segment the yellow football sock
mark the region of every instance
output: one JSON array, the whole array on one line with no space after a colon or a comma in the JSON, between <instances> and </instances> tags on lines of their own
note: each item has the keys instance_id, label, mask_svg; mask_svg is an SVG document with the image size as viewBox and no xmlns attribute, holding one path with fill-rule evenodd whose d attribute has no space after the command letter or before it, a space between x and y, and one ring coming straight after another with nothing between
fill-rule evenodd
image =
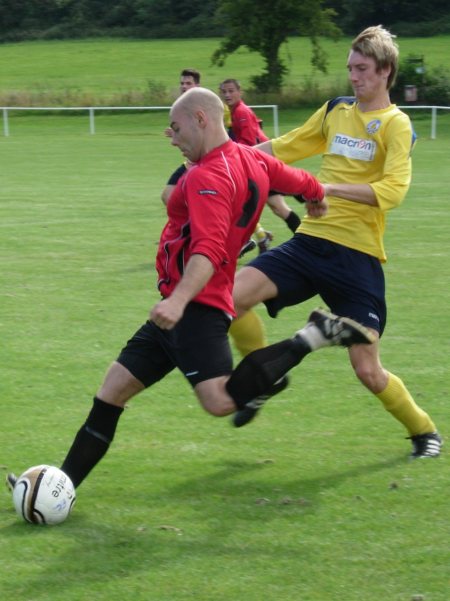
<instances>
[{"instance_id":1,"label":"yellow football sock","mask_svg":"<svg viewBox=\"0 0 450 601\"><path fill-rule=\"evenodd\" d=\"M402 380L393 374L389 373L389 379L386 387L381 393L375 394L382 402L386 410L390 412L393 416L405 426L410 435L417 435L436 431L436 426L427 414L417 406L414 400L406 388Z\"/></svg>"},{"instance_id":2,"label":"yellow football sock","mask_svg":"<svg viewBox=\"0 0 450 601\"><path fill-rule=\"evenodd\" d=\"M233 320L230 327L229 332L237 349L244 358L247 355L251 352L267 346L267 342L263 322L254 310L250 310L238 319Z\"/></svg>"},{"instance_id":3,"label":"yellow football sock","mask_svg":"<svg viewBox=\"0 0 450 601\"><path fill-rule=\"evenodd\" d=\"M255 233L264 233L264 229L261 223L259 222L258 222L255 228Z\"/></svg>"}]
</instances>

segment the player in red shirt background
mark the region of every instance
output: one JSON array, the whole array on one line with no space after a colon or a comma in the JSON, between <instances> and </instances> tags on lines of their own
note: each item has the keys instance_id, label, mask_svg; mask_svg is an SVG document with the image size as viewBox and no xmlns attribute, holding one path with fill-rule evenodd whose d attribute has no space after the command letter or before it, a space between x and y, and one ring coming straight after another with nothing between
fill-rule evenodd
<instances>
[{"instance_id":1,"label":"player in red shirt background","mask_svg":"<svg viewBox=\"0 0 450 601\"><path fill-rule=\"evenodd\" d=\"M239 81L235 79L230 78L224 80L220 85L220 93L223 100L230 110L231 122L228 130L231 138L236 142L251 146L255 145L268 140L268 138L262 130L262 122L248 105L242 100L242 91ZM284 220L293 234L300 225L300 218L286 203L282 194L271 191L267 203L273 213ZM265 247L260 246L260 250L265 250ZM264 243L261 239L260 244Z\"/></svg>"}]
</instances>

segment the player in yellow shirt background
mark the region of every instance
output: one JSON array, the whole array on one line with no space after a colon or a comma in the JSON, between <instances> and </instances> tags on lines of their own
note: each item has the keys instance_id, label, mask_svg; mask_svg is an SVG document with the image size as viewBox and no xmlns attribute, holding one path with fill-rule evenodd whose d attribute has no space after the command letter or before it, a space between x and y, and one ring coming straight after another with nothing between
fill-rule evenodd
<instances>
[{"instance_id":1,"label":"player in yellow shirt background","mask_svg":"<svg viewBox=\"0 0 450 601\"><path fill-rule=\"evenodd\" d=\"M355 96L337 98L326 103L300 127L273 140L260 144L259 148L289 163L315 155L323 155L318 178L325 185L329 209L327 215L315 220L305 216L293 238L253 260L238 272L235 282L235 302L241 328L249 320L252 336L256 338L260 320L250 308L263 301L272 318L284 307L300 303L318 294L334 313L352 318L369 328L376 336L376 341L369 345L352 345L349 350L350 362L359 380L381 401L384 406L406 429L413 445L412 458L439 456L442 441L430 416L418 406L400 378L386 370L381 363L379 352L379 339L383 333L386 321L385 285L382 264L386 259L383 238L387 211L400 205L408 190L411 178L411 150L416 138L408 116L390 101L389 91L395 80L398 68L398 48L391 34L380 26L367 28L353 40L347 62L348 75ZM239 427L249 422L263 404L259 402L234 414L234 424ZM286 356L286 372L293 366Z\"/></svg>"}]
</instances>

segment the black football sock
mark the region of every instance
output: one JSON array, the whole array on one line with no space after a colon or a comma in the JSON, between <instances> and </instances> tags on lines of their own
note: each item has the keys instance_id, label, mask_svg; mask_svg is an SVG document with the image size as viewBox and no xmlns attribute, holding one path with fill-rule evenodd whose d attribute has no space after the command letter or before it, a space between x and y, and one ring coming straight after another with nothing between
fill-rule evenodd
<instances>
[{"instance_id":1,"label":"black football sock","mask_svg":"<svg viewBox=\"0 0 450 601\"><path fill-rule=\"evenodd\" d=\"M294 234L301 223L301 220L299 216L293 211L291 211L285 221L289 228Z\"/></svg>"},{"instance_id":2,"label":"black football sock","mask_svg":"<svg viewBox=\"0 0 450 601\"><path fill-rule=\"evenodd\" d=\"M69 475L76 489L93 468L102 458L108 450L110 444L113 440L119 418L123 411L123 408L112 405L101 400L95 397L93 406L84 425L80 428L66 457L61 467L62 471Z\"/></svg>"},{"instance_id":3,"label":"black football sock","mask_svg":"<svg viewBox=\"0 0 450 601\"><path fill-rule=\"evenodd\" d=\"M294 337L252 352L245 357L233 371L231 376L226 385L227 391L233 399L238 409L242 409L248 402L267 392L271 386L287 373L291 369L300 363L301 361L311 350L307 342L300 336Z\"/></svg>"}]
</instances>

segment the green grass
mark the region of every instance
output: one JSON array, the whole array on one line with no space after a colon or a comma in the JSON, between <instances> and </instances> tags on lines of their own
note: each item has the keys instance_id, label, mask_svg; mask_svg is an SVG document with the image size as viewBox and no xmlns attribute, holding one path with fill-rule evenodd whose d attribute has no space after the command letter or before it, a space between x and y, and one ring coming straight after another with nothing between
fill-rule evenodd
<instances>
[{"instance_id":1,"label":"green grass","mask_svg":"<svg viewBox=\"0 0 450 601\"><path fill-rule=\"evenodd\" d=\"M447 452L437 461L407 462L409 444L402 429L354 379L343 351L329 350L310 357L296 370L288 391L264 409L257 422L241 431L203 413L181 375L174 374L130 403L110 453L80 488L75 512L65 524L50 529L25 525L14 515L8 495L0 497L0 588L4 598L25 601L143 600L172 601L251 600L364 601L409 601L414 594L424 594L426 601L448 601L449 528ZM43 462L59 465L87 412L105 369L157 299L153 259L164 216L159 194L170 170L180 162L176 149L170 149L159 124L134 116L104 116L96 136L87 135L83 118L19 118L17 135L0 139L0 157L4 175L0 195L0 221L2 248L0 346L2 402L0 409L3 473ZM441 193L450 186L445 160L450 136L446 136L433 141L423 138L414 151L415 180L404 206L389 215L387 279L390 314L382 351L385 365L404 379L422 407L429 411L445 435L448 421L448 322L446 314L449 286L448 214ZM265 320L272 341L291 334L305 319L314 302L284 311L278 320ZM263 220L281 242L288 232L269 212Z\"/></svg>"},{"instance_id":2,"label":"green grass","mask_svg":"<svg viewBox=\"0 0 450 601\"><path fill-rule=\"evenodd\" d=\"M408 601L421 594L425 601L448 601L450 516L448 505L448 450L439 460L410 462L404 431L355 380L343 350L329 349L311 356L294 372L290 388L267 406L255 423L239 431L203 412L182 376L176 372L129 404L110 452L79 490L76 508L68 521L54 528L33 527L18 520L7 493L0 495L0 589L2 599L22 601L238 601L379 601ZM89 135L87 116L11 116L11 137L0 136L0 255L1 475L40 463L60 464L75 433L86 416L106 368L158 299L153 262L164 213L159 194L171 171L181 162L163 134L167 113L97 116L95 136ZM404 205L389 215L386 244L389 260L386 266L389 319L381 351L385 366L403 378L419 404L430 413L445 437L448 423L448 307L450 286L449 221L444 192L450 187L448 164L450 114L439 114L437 140L429 140L429 115L412 112L419 140L414 152L414 181ZM36 73L38 48L54 48L53 57L79 43L0 45L3 90L14 78L11 49L17 50L17 76L22 73L22 85L51 81L49 69ZM271 341L291 335L304 321L317 300L286 310L274 321L264 317ZM286 131L303 120L310 111L282 111L280 129ZM268 212L262 221L280 242L289 235L283 224ZM148 77L135 56L131 80ZM125 42L115 47L119 58L125 49L150 43ZM180 65L173 63L162 76L171 82ZM77 79L60 71L62 90ZM98 54L92 50L83 63L97 65ZM313 170L318 166L315 159L304 164Z\"/></svg>"},{"instance_id":3,"label":"green grass","mask_svg":"<svg viewBox=\"0 0 450 601\"><path fill-rule=\"evenodd\" d=\"M203 76L202 84L214 90L225 77L235 77L240 79L245 89L249 85L250 77L262 71L263 63L260 56L243 48L229 57L224 68L210 66L210 57L219 44L219 39L193 40L125 40L95 39L91 40L28 42L0 45L1 92L4 99L30 100L34 97L49 97L56 103L68 105L75 98L85 104L94 104L101 98L105 105L119 98L129 97L132 105L133 92L147 90L149 80L156 82L176 95L178 91L178 75L183 67L192 66L199 69ZM283 47L282 54L290 70L285 83L290 86L309 88L312 71L310 63L311 45L307 38L291 38L287 45ZM449 36L439 36L432 38L399 38L400 54L405 57L409 54L424 55L427 68L444 65L443 57L448 54ZM326 85L336 88L343 88L347 79L345 66L350 38L344 38L337 42L323 39L323 45L329 55L329 71L327 75L316 73L315 79L319 85Z\"/></svg>"}]
</instances>

